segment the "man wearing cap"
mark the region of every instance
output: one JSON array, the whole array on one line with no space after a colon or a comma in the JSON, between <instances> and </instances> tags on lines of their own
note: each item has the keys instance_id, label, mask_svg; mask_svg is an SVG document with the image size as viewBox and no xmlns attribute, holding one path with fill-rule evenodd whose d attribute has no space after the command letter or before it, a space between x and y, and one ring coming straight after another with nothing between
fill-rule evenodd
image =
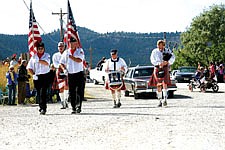
<instances>
[{"instance_id":1,"label":"man wearing cap","mask_svg":"<svg viewBox=\"0 0 225 150\"><path fill-rule=\"evenodd\" d=\"M110 53L111 54L111 58L106 61L106 72L108 73L112 71L120 71L124 73L126 73L127 69L127 67L126 63L123 58L119 57L118 56L118 51L116 49L112 49ZM121 97L121 90L125 90L125 85L123 84L122 88L116 90L112 90L111 88L111 92L113 101L113 108L119 108L121 105L121 101L120 103ZM110 89L107 81L106 84L106 89ZM110 80L111 80L110 76L109 79ZM119 76L118 78L120 78Z\"/></svg>"},{"instance_id":2,"label":"man wearing cap","mask_svg":"<svg viewBox=\"0 0 225 150\"><path fill-rule=\"evenodd\" d=\"M166 107L167 105L167 84L171 84L170 76L169 71L169 66L173 64L175 60L175 56L171 50L165 48L165 42L162 40L158 40L157 43L157 48L154 49L151 54L150 58L151 62L154 66L154 71L152 76L151 76L149 84L152 86L157 86L157 95L159 102L158 107L162 107L162 106ZM162 101L162 94L164 98ZM163 90L162 88L163 86Z\"/></svg>"},{"instance_id":3,"label":"man wearing cap","mask_svg":"<svg viewBox=\"0 0 225 150\"><path fill-rule=\"evenodd\" d=\"M15 103L16 93L16 89L18 74L15 72L14 67L15 66L11 65L9 66L9 70L6 72L7 84L9 90L8 99L8 105L16 105Z\"/></svg>"},{"instance_id":4,"label":"man wearing cap","mask_svg":"<svg viewBox=\"0 0 225 150\"><path fill-rule=\"evenodd\" d=\"M80 113L81 111L82 106L82 102L84 99L84 87L85 83L84 74L83 68L84 68L83 64L84 58L85 58L83 49L79 47L79 43L78 43L77 39L73 38L70 38L69 44L70 48L65 51L62 56L60 60L60 64L64 72L64 74L68 74L69 95L70 97L72 109L72 114Z\"/></svg>"},{"instance_id":5,"label":"man wearing cap","mask_svg":"<svg viewBox=\"0 0 225 150\"><path fill-rule=\"evenodd\" d=\"M64 76L63 70L60 66L60 60L62 56L65 49L65 46L63 42L59 42L58 45L58 52L55 53L52 58L53 63L54 67L58 70L56 70L56 74L57 82L59 90L59 98L60 96L62 106L61 109L66 109L68 106L68 98L69 94L68 85L68 78L65 74Z\"/></svg>"},{"instance_id":6,"label":"man wearing cap","mask_svg":"<svg viewBox=\"0 0 225 150\"><path fill-rule=\"evenodd\" d=\"M41 115L45 115L45 114L47 110L47 89L50 83L49 82L50 63L50 55L47 53L45 51L44 43L43 42L37 43L36 49L37 47L37 53L33 55L30 59L28 63L27 68L32 75L33 75L34 87L36 88L37 92L36 100L37 102L38 100L40 109L39 110Z\"/></svg>"}]
</instances>

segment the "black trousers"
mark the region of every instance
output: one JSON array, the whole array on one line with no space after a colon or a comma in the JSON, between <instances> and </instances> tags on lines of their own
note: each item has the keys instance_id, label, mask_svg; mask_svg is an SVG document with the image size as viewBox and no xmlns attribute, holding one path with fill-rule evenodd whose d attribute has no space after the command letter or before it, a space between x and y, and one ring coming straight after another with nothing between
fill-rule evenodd
<instances>
[{"instance_id":1,"label":"black trousers","mask_svg":"<svg viewBox=\"0 0 225 150\"><path fill-rule=\"evenodd\" d=\"M44 110L45 112L47 108L47 89L49 85L49 74L47 73L48 74L44 74L38 75L38 80L34 80L34 87L36 88L37 92L36 101L38 101L40 109Z\"/></svg>"},{"instance_id":2,"label":"black trousers","mask_svg":"<svg viewBox=\"0 0 225 150\"><path fill-rule=\"evenodd\" d=\"M72 74L68 74L68 80L69 90L69 94L71 102L71 105L74 111L75 110L79 108L80 110L82 106L82 102L84 99L84 87L85 83L84 72L82 71L77 73Z\"/></svg>"}]
</instances>

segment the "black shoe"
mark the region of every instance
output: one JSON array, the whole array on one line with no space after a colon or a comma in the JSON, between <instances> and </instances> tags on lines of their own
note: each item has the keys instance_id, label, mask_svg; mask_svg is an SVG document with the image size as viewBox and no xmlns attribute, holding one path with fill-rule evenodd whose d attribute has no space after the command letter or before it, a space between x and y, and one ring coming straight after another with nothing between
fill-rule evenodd
<instances>
[{"instance_id":1,"label":"black shoe","mask_svg":"<svg viewBox=\"0 0 225 150\"><path fill-rule=\"evenodd\" d=\"M40 112L43 110L40 108L39 111Z\"/></svg>"},{"instance_id":2,"label":"black shoe","mask_svg":"<svg viewBox=\"0 0 225 150\"><path fill-rule=\"evenodd\" d=\"M59 109L66 109L66 107L62 107Z\"/></svg>"},{"instance_id":3,"label":"black shoe","mask_svg":"<svg viewBox=\"0 0 225 150\"><path fill-rule=\"evenodd\" d=\"M165 99L163 102L163 106L166 107L167 107L167 101Z\"/></svg>"},{"instance_id":4,"label":"black shoe","mask_svg":"<svg viewBox=\"0 0 225 150\"><path fill-rule=\"evenodd\" d=\"M77 113L76 109L73 108L71 114L76 114Z\"/></svg>"},{"instance_id":5,"label":"black shoe","mask_svg":"<svg viewBox=\"0 0 225 150\"><path fill-rule=\"evenodd\" d=\"M114 104L113 108L118 108L117 104Z\"/></svg>"},{"instance_id":6,"label":"black shoe","mask_svg":"<svg viewBox=\"0 0 225 150\"><path fill-rule=\"evenodd\" d=\"M72 114L76 114L77 113L74 109L71 113Z\"/></svg>"},{"instance_id":7,"label":"black shoe","mask_svg":"<svg viewBox=\"0 0 225 150\"><path fill-rule=\"evenodd\" d=\"M119 102L118 101L117 107L118 107L119 109L122 104Z\"/></svg>"},{"instance_id":8,"label":"black shoe","mask_svg":"<svg viewBox=\"0 0 225 150\"><path fill-rule=\"evenodd\" d=\"M45 115L46 113L46 111L42 110L40 113L40 115Z\"/></svg>"},{"instance_id":9,"label":"black shoe","mask_svg":"<svg viewBox=\"0 0 225 150\"><path fill-rule=\"evenodd\" d=\"M157 106L158 107L162 107L162 103L161 100Z\"/></svg>"},{"instance_id":10,"label":"black shoe","mask_svg":"<svg viewBox=\"0 0 225 150\"><path fill-rule=\"evenodd\" d=\"M77 108L76 112L79 113L81 113L81 109L79 108Z\"/></svg>"}]
</instances>

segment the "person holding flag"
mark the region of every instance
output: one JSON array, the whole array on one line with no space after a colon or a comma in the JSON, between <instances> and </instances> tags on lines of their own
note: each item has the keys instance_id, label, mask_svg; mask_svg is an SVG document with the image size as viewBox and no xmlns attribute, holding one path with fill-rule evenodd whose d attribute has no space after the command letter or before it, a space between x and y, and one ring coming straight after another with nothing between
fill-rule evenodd
<instances>
[{"instance_id":1,"label":"person holding flag","mask_svg":"<svg viewBox=\"0 0 225 150\"><path fill-rule=\"evenodd\" d=\"M34 87L36 88L37 92L37 98L36 100L37 102L38 100L40 109L39 110L41 115L45 115L47 110L47 89L49 85L49 81L50 63L50 55L47 53L45 51L44 43L43 42L37 43L36 49L37 47L37 53L33 55L30 59L28 63L27 68L32 75L33 75Z\"/></svg>"},{"instance_id":2,"label":"person holding flag","mask_svg":"<svg viewBox=\"0 0 225 150\"><path fill-rule=\"evenodd\" d=\"M68 76L69 94L71 102L72 110L72 114L80 113L81 112L82 102L84 99L84 87L85 83L84 72L84 68L83 64L84 58L85 58L83 49L79 47L79 44L77 39L73 37L71 37L69 43L70 48L65 51L62 56L60 60L60 62L61 68L62 68L65 75L69 75Z\"/></svg>"}]
</instances>

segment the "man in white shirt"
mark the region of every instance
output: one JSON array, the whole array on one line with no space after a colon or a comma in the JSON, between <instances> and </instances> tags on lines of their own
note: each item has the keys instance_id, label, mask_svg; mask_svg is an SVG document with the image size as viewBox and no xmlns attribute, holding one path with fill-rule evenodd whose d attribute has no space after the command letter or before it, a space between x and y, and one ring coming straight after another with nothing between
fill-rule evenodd
<instances>
[{"instance_id":1,"label":"man in white shirt","mask_svg":"<svg viewBox=\"0 0 225 150\"><path fill-rule=\"evenodd\" d=\"M56 69L57 69L56 72L57 83L59 88L59 96L61 100L62 108L60 109L66 109L68 106L68 98L69 94L68 85L68 77L66 75L62 75L63 73L63 71L61 67L60 66L60 60L62 56L65 49L65 46L63 42L59 42L58 45L58 52L55 53L52 58L53 64Z\"/></svg>"},{"instance_id":2,"label":"man in white shirt","mask_svg":"<svg viewBox=\"0 0 225 150\"><path fill-rule=\"evenodd\" d=\"M41 42L37 44L37 53L32 56L28 63L27 68L29 71L33 76L34 85L37 91L37 98L36 100L39 104L40 109L39 110L41 115L45 115L47 107L47 102L46 97L47 93L47 89L49 85L49 81L50 63L50 55L47 53L45 51L44 43Z\"/></svg>"},{"instance_id":3,"label":"man in white shirt","mask_svg":"<svg viewBox=\"0 0 225 150\"><path fill-rule=\"evenodd\" d=\"M79 43L78 43L77 39L73 38L70 38L70 48L64 52L60 60L60 64L64 72L64 74L68 74L68 75L69 95L71 100L72 112L72 114L80 113L81 112L82 102L84 99L84 89L85 81L83 67L84 69L83 64L84 58L85 58L83 49L79 47Z\"/></svg>"},{"instance_id":4,"label":"man in white shirt","mask_svg":"<svg viewBox=\"0 0 225 150\"><path fill-rule=\"evenodd\" d=\"M120 71L124 73L126 73L127 69L127 67L126 63L123 58L118 57L118 51L116 49L112 49L110 53L111 54L111 58L106 61L106 69L105 69L107 73L110 73L112 71ZM114 88L110 88L109 85L110 81L111 83L111 74L109 74L109 79L106 83L106 89L110 89L111 90L112 97L114 105L113 108L119 108L121 105L120 98L121 100L121 90L125 90L125 85L122 81L122 87L120 88L116 87ZM122 80L122 75L123 74L117 74L118 76L118 81ZM120 87L120 85L118 86ZM116 98L117 96L117 100Z\"/></svg>"},{"instance_id":5,"label":"man in white shirt","mask_svg":"<svg viewBox=\"0 0 225 150\"><path fill-rule=\"evenodd\" d=\"M175 56L171 50L165 48L165 42L162 40L158 40L157 43L157 48L154 49L151 54L150 58L151 62L155 67L154 66L154 71L152 76L150 79L150 85L153 86L157 86L157 96L159 100L159 104L158 107L167 106L167 84L171 84L169 70L170 65L172 65L173 64L175 60ZM163 101L162 99L162 93L164 97ZM163 86L163 90L162 88Z\"/></svg>"}]
</instances>

